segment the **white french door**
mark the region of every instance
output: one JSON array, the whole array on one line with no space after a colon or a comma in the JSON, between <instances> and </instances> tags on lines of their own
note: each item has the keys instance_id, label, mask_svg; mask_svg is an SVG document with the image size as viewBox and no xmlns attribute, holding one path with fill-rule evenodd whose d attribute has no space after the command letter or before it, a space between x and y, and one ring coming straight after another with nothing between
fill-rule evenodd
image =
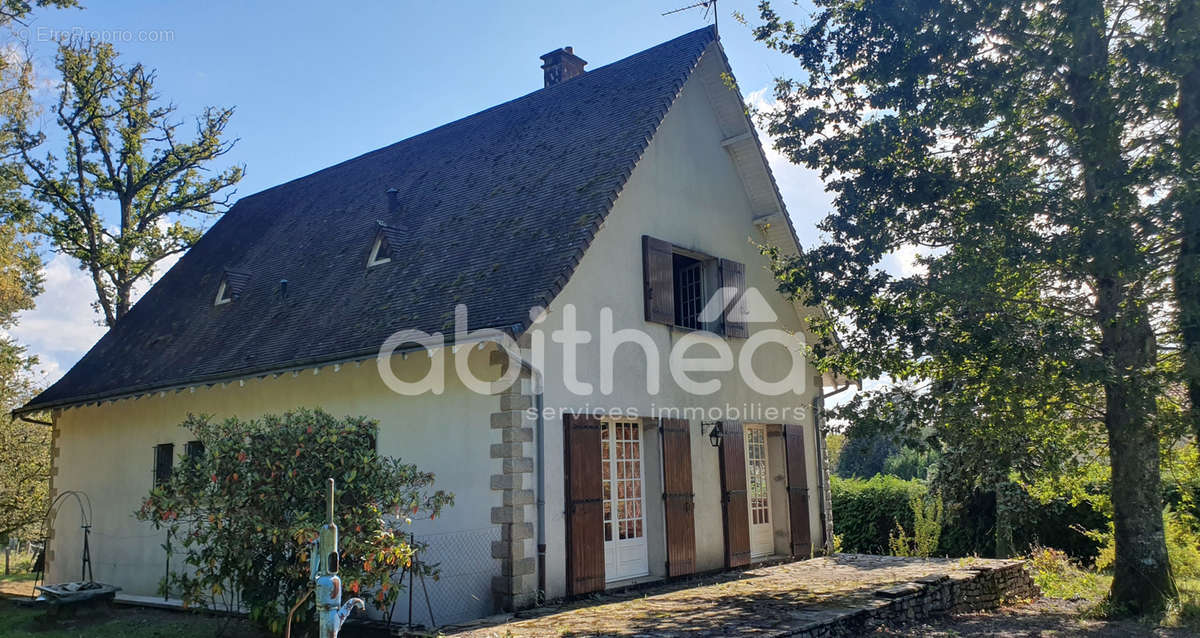
<instances>
[{"instance_id":1,"label":"white french door","mask_svg":"<svg viewBox=\"0 0 1200 638\"><path fill-rule=\"evenodd\" d=\"M750 548L752 557L774 554L773 528L770 518L770 488L766 436L765 428L760 425L747 425L744 427L746 466L748 513L749 518Z\"/></svg>"},{"instance_id":2,"label":"white french door","mask_svg":"<svg viewBox=\"0 0 1200 638\"><path fill-rule=\"evenodd\" d=\"M601 465L603 489L605 580L611 582L648 575L648 560L644 514L644 490L642 464L642 440L640 423L627 421L601 421Z\"/></svg>"}]
</instances>

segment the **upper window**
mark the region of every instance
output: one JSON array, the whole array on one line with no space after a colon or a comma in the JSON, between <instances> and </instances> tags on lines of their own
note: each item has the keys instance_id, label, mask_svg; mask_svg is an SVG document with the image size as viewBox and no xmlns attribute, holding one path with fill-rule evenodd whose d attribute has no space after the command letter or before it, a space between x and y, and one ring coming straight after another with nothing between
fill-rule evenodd
<instances>
[{"instance_id":1,"label":"upper window","mask_svg":"<svg viewBox=\"0 0 1200 638\"><path fill-rule=\"evenodd\" d=\"M675 252L672 256L672 265L674 285L674 325L698 330L707 328L700 316L712 291L707 289L712 287L706 285L706 275L716 260L703 261Z\"/></svg>"},{"instance_id":2,"label":"upper window","mask_svg":"<svg viewBox=\"0 0 1200 638\"><path fill-rule=\"evenodd\" d=\"M643 263L645 316L646 320L694 330L704 330L733 337L747 337L743 318L734 314L735 303L744 293L744 267L741 263L726 259L721 259L688 250L649 236L643 236Z\"/></svg>"}]
</instances>

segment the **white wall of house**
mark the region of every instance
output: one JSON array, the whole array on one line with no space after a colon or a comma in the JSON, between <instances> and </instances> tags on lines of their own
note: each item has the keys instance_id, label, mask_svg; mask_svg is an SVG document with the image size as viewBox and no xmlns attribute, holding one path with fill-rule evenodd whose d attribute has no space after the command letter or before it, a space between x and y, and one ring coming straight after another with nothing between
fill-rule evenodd
<instances>
[{"instance_id":1,"label":"white wall of house","mask_svg":"<svg viewBox=\"0 0 1200 638\"><path fill-rule=\"evenodd\" d=\"M383 385L374 358L359 365L325 366L315 375L311 369L277 376L154 395L62 411L55 419L58 434L53 485L58 491L81 490L90 495L94 508L91 549L95 579L120 586L126 594L154 596L165 570L164 533L132 517L153 484L153 445L174 442L177 457L192 434L178 425L191 413L248 419L301 407L319 407L336 416L361 415L379 420L378 451L436 473L436 488L454 492L456 503L435 520L415 520L410 530L433 544L430 562L442 562L450 582L430 583L436 597L439 586L452 601L444 602L439 621L461 614L452 607L471 604L468 589L480 598L470 616L490 612L491 577L499 572L490 554L492 541L499 539L498 528L490 522L490 508L499 504L487 478L496 471L489 456L488 420L497 403L495 397L470 392L448 372L444 395L399 396ZM68 504L56 522L47 582L77 581L82 543L76 508ZM422 377L431 363L425 354L392 359L398 376L406 381ZM486 377L488 352L476 350L470 356L481 377Z\"/></svg>"},{"instance_id":2,"label":"white wall of house","mask_svg":"<svg viewBox=\"0 0 1200 638\"><path fill-rule=\"evenodd\" d=\"M798 410L802 417L777 420L742 417L744 423L798 423L805 426L812 534L815 542L820 543L816 450L811 414L815 371L809 366L802 393L779 396L755 396L735 373L692 373L696 380L722 379L721 391L700 398L679 390L668 373L666 352L690 331L644 321L641 236L648 235L696 252L745 263L746 285L761 292L780 321L772 327L800 333L804 328L792 303L776 292L776 284L757 245L764 242L735 166L721 144L721 134L705 87L697 80L702 72L717 72L720 66L709 61L682 90L567 285L551 304L539 328L547 335L545 407L568 410L632 410L644 416L664 407L720 407L726 405ZM574 306L578 325L598 335L601 309L612 309L616 329L637 328L650 334L662 354L659 372L660 393L653 397L646 392L646 359L638 345L622 345L616 355L612 394L601 394L598 340L578 346L578 380L593 384L594 395L582 398L567 390L561 365L563 346L552 339L553 331L562 327L566 306ZM711 446L698 418L691 421L695 513L697 572L722 568L724 553L718 450ZM547 595L552 598L566 593L563 428L560 416L546 418L547 553ZM762 347L753 359L756 374L769 381L781 380L792 367L792 355L777 346ZM649 560L651 575L664 573L662 506L648 508L647 524L652 531ZM771 437L773 500L784 494L781 437ZM656 465L647 467L647 503L661 503L661 487ZM776 515L776 548L788 547L786 516ZM713 350L700 346L688 353L696 358L713 356ZM745 339L728 339L736 359ZM658 433L647 426L645 440L657 443ZM750 336L768 325L750 323ZM772 503L773 513L784 514L779 503Z\"/></svg>"}]
</instances>

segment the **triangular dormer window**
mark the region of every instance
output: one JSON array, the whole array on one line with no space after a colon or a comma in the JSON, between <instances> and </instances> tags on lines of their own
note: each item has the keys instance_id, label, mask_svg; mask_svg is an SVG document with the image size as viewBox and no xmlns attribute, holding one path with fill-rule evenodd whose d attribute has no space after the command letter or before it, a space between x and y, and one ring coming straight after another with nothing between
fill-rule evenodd
<instances>
[{"instance_id":1,"label":"triangular dormer window","mask_svg":"<svg viewBox=\"0 0 1200 638\"><path fill-rule=\"evenodd\" d=\"M220 305L232 302L231 290L226 277L223 277L219 285L214 305Z\"/></svg>"},{"instance_id":2,"label":"triangular dormer window","mask_svg":"<svg viewBox=\"0 0 1200 638\"><path fill-rule=\"evenodd\" d=\"M367 266L370 267L387 263L391 261L391 247L385 234L381 231L376 235L368 261Z\"/></svg>"},{"instance_id":3,"label":"triangular dormer window","mask_svg":"<svg viewBox=\"0 0 1200 638\"><path fill-rule=\"evenodd\" d=\"M218 306L229 303L237 299L245 289L249 278L249 274L242 272L231 270L225 270L219 284L215 298L214 305Z\"/></svg>"},{"instance_id":4,"label":"triangular dormer window","mask_svg":"<svg viewBox=\"0 0 1200 638\"><path fill-rule=\"evenodd\" d=\"M398 257L397 250L404 240L404 232L402 228L387 225L382 222L377 222L377 228L367 262L367 268L391 262L394 257Z\"/></svg>"}]
</instances>

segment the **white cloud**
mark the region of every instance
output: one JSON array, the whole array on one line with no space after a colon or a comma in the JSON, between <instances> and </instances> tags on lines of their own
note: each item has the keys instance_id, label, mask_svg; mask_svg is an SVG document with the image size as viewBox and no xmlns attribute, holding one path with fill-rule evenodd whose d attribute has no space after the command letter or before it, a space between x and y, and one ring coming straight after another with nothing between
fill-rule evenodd
<instances>
[{"instance_id":1,"label":"white cloud","mask_svg":"<svg viewBox=\"0 0 1200 638\"><path fill-rule=\"evenodd\" d=\"M103 324L103 316L91 307L96 295L89 273L80 269L78 260L56 253L44 267L45 290L36 300L36 307L18 315L17 324L10 332L11 336L40 358L39 375L43 383L49 385L62 376L107 331ZM154 282L178 260L176 256L162 262L155 272ZM136 287L134 293L135 301L153 282L147 282Z\"/></svg>"},{"instance_id":2,"label":"white cloud","mask_svg":"<svg viewBox=\"0 0 1200 638\"><path fill-rule=\"evenodd\" d=\"M40 357L44 380L47 384L57 380L106 331L98 322L103 319L90 305L96 294L88 274L78 268L78 262L66 255L56 255L44 266L45 290L36 300L36 308L19 314L17 324L11 331L12 336Z\"/></svg>"},{"instance_id":3,"label":"white cloud","mask_svg":"<svg viewBox=\"0 0 1200 638\"><path fill-rule=\"evenodd\" d=\"M929 269L923 264L918 263L917 259L921 256L917 251L918 247L911 244L904 244L885 256L883 262L884 269L891 273L906 277L914 275L926 275Z\"/></svg>"}]
</instances>

